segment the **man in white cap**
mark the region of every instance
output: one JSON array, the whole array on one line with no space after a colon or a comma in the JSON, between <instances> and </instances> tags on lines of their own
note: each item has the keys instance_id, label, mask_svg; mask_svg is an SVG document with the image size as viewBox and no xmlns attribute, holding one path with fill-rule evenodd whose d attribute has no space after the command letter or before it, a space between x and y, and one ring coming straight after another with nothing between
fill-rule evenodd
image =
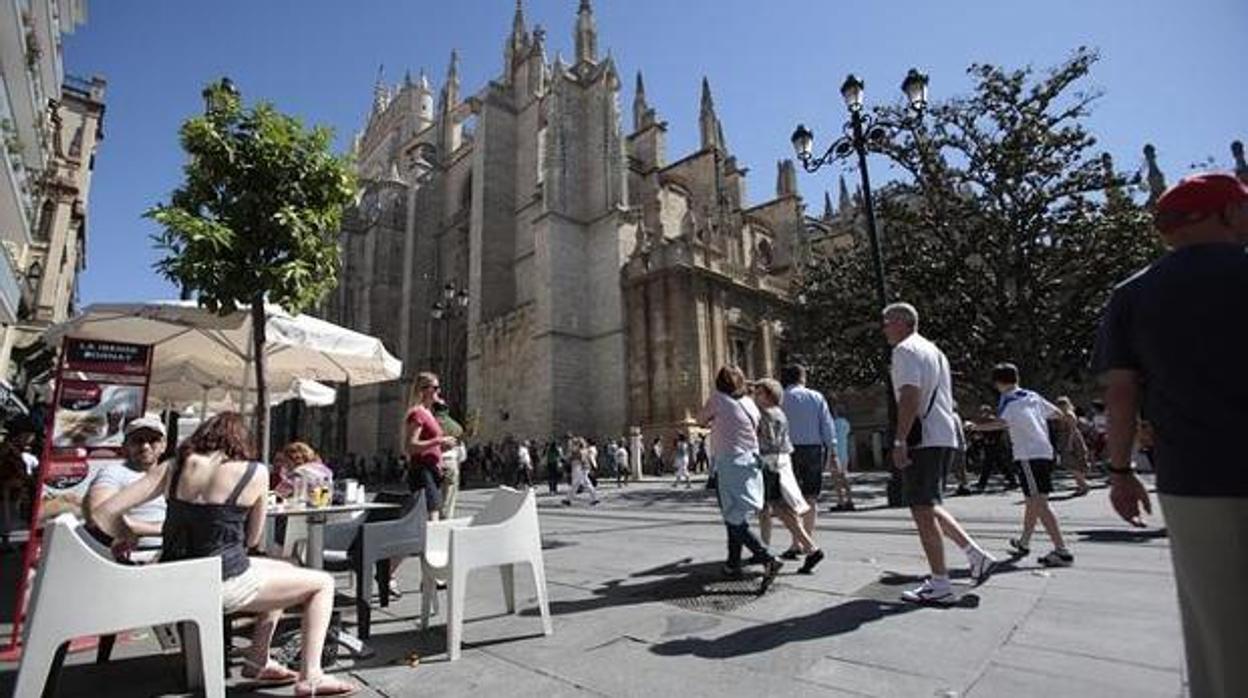
<instances>
[{"instance_id":1,"label":"man in white cap","mask_svg":"<svg viewBox=\"0 0 1248 698\"><path fill-rule=\"evenodd\" d=\"M97 472L88 489L85 509L88 521L92 523L92 512L122 489L141 478L147 471L156 466L166 447L166 429L159 417L152 415L146 415L130 421L124 428L124 440L125 462L111 462ZM143 548L158 547L166 510L165 498L160 496L126 512L125 517L130 527L139 537L139 546Z\"/></svg>"}]
</instances>

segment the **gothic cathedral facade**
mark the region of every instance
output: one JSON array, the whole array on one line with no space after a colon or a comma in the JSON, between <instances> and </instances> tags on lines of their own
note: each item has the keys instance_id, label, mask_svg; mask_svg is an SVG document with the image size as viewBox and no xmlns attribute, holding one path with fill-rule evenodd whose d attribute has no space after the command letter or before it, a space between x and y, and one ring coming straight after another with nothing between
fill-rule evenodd
<instances>
[{"instance_id":1,"label":"gothic cathedral facade","mask_svg":"<svg viewBox=\"0 0 1248 698\"><path fill-rule=\"evenodd\" d=\"M806 259L808 227L792 161L779 162L775 198L752 206L746 202L745 170L730 153L707 80L702 83L699 151L670 162L665 151L666 125L647 102L641 74L637 74L630 133L624 133L619 103L621 77L613 58L600 55L591 3L581 0L575 23L575 58L547 62L543 29L527 30L520 3L504 48L504 72L472 95L462 94L456 53L436 98L424 73L393 88L378 82L368 123L353 145L364 195L343 222L341 284L323 309L328 319L380 338L404 363L404 380L382 386L347 388L336 406L313 421L312 428L328 453L368 455L400 452L401 426L415 372L438 371L448 401L465 415L480 441L514 437L542 439L569 432L600 438L618 437L634 426L651 436L690 430L720 365L731 363L760 378L778 373L792 279Z\"/></svg>"}]
</instances>

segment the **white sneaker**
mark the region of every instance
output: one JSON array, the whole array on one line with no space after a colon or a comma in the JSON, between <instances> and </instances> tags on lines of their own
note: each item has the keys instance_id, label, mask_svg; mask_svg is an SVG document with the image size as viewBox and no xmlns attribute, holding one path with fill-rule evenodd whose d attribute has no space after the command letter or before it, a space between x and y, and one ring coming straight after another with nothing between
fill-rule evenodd
<instances>
[{"instance_id":1,"label":"white sneaker","mask_svg":"<svg viewBox=\"0 0 1248 698\"><path fill-rule=\"evenodd\" d=\"M914 589L903 591L901 595L902 599L914 603L928 603L952 600L953 594L950 583L946 580L941 583L935 583L929 578L920 586Z\"/></svg>"},{"instance_id":2,"label":"white sneaker","mask_svg":"<svg viewBox=\"0 0 1248 698\"><path fill-rule=\"evenodd\" d=\"M993 569L998 560L989 554L972 548L967 553L968 563L970 575L977 585L981 584L987 580L993 571Z\"/></svg>"}]
</instances>

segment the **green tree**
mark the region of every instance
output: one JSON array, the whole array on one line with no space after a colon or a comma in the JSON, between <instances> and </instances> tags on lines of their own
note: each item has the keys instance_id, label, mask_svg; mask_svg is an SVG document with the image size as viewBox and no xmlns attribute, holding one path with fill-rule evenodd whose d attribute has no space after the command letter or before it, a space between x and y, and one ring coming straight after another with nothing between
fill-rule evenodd
<instances>
[{"instance_id":1,"label":"green tree","mask_svg":"<svg viewBox=\"0 0 1248 698\"><path fill-rule=\"evenodd\" d=\"M960 387L984 387L992 362L1016 361L1029 383L1051 390L1076 390L1088 384L1090 355L1100 313L1114 284L1155 259L1162 251L1145 206L1135 199L1083 123L1099 93L1078 87L1097 59L1097 53L1081 48L1064 62L1039 77L1030 67L1011 71L991 65L971 65L974 93L932 106L924 121L875 147L889 159L897 176L877 197L890 299L911 301L920 310L922 332L937 341L948 354ZM842 391L880 382L884 369L880 338L868 248L862 235L860 244L809 269L799 286L807 301L795 319L795 348L815 369L822 385ZM883 108L880 116L899 122L901 108Z\"/></svg>"},{"instance_id":2,"label":"green tree","mask_svg":"<svg viewBox=\"0 0 1248 698\"><path fill-rule=\"evenodd\" d=\"M295 313L312 307L337 284L340 261L337 235L344 207L355 199L356 181L347 160L331 152L332 132L324 127L305 128L298 119L281 113L265 102L247 109L228 78L205 88L206 112L185 121L180 130L180 143L190 158L184 169L185 182L171 194L169 203L161 203L144 214L164 227L152 240L166 254L154 266L167 278L196 293L199 304L222 315L249 306L254 327L255 374L257 389L257 440L263 445L267 427L268 388L265 379L265 301L276 303Z\"/></svg>"}]
</instances>

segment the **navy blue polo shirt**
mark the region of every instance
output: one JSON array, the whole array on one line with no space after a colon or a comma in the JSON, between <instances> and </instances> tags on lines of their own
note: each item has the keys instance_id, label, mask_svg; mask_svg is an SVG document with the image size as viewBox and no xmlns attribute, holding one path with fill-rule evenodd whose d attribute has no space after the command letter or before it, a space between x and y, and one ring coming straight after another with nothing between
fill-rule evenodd
<instances>
[{"instance_id":1,"label":"navy blue polo shirt","mask_svg":"<svg viewBox=\"0 0 1248 698\"><path fill-rule=\"evenodd\" d=\"M1242 244L1199 244L1174 250L1118 286L1112 294L1099 331L1094 360L1095 370L1128 369L1141 373L1143 387L1142 416L1154 426L1157 490L1166 494L1203 497L1248 497L1248 250Z\"/></svg>"}]
</instances>

